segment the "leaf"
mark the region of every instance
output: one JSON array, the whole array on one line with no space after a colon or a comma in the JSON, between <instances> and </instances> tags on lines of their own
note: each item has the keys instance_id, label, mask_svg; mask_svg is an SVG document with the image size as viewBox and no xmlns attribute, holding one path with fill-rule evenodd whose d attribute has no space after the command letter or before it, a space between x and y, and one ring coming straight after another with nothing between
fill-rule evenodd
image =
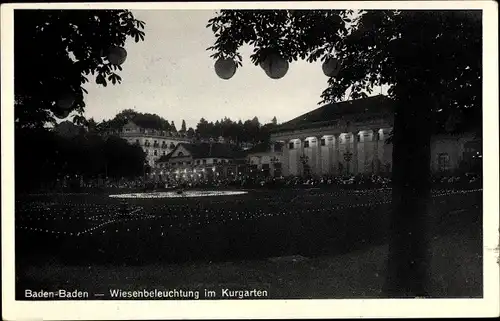
<instances>
[{"instance_id":1,"label":"leaf","mask_svg":"<svg viewBox=\"0 0 500 321\"><path fill-rule=\"evenodd\" d=\"M104 80L104 77L102 75L98 75L96 78L96 84L103 84Z\"/></svg>"},{"instance_id":2,"label":"leaf","mask_svg":"<svg viewBox=\"0 0 500 321\"><path fill-rule=\"evenodd\" d=\"M116 82L115 75L114 73L108 76L108 80L112 82L113 86Z\"/></svg>"}]
</instances>

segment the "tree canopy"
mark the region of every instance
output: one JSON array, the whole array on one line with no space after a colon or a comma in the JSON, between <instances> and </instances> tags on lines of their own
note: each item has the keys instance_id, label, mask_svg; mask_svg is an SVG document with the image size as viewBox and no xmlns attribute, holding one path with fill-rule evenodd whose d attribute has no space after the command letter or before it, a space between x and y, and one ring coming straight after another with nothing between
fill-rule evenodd
<instances>
[{"instance_id":1,"label":"tree canopy","mask_svg":"<svg viewBox=\"0 0 500 321\"><path fill-rule=\"evenodd\" d=\"M270 130L276 126L274 123L262 124L260 123L257 117L255 117L251 120L247 120L244 122L240 121L236 122L226 117L215 122L208 122L202 117L196 127L196 135L201 138L217 138L221 136L225 138L228 138L236 142L256 143L261 142L268 142L270 138Z\"/></svg>"},{"instance_id":2,"label":"tree canopy","mask_svg":"<svg viewBox=\"0 0 500 321\"><path fill-rule=\"evenodd\" d=\"M57 179L61 179L65 176L79 175L87 179L101 177L119 178L124 177L131 178L143 175L145 155L141 147L130 144L126 141L116 136L104 136L81 129L76 135L63 136L56 131L41 128L27 129L22 128L17 130L15 151L16 163L16 188L20 190L25 189L38 189L44 184L51 184Z\"/></svg>"},{"instance_id":3,"label":"tree canopy","mask_svg":"<svg viewBox=\"0 0 500 321\"><path fill-rule=\"evenodd\" d=\"M102 121L99 125L100 129L104 132L113 131L120 131L124 125L130 121L143 128L158 130L159 131L176 132L175 126L172 126L173 122L172 123L162 117L155 114L145 113L141 113L136 111L132 109L125 109L120 112L111 119Z\"/></svg>"},{"instance_id":4,"label":"tree canopy","mask_svg":"<svg viewBox=\"0 0 500 321\"><path fill-rule=\"evenodd\" d=\"M187 131L186 124L185 120L182 120L182 123L180 131L182 133L186 133Z\"/></svg>"},{"instance_id":5,"label":"tree canopy","mask_svg":"<svg viewBox=\"0 0 500 321\"><path fill-rule=\"evenodd\" d=\"M392 99L408 95L408 88L424 87L435 99L434 112L447 114L436 119L448 118L450 109L459 114L462 108L481 108L482 36L481 11L450 10L446 11L399 10L222 10L210 20L207 27L211 27L216 37L214 45L208 48L215 60L221 57L234 59L241 67L243 58L238 50L246 43L255 49L249 59L256 66L271 52L276 52L290 62L302 59L311 62L318 60L324 61L330 57L338 58L342 66L340 77L330 77L321 96L320 104L365 97L377 86L385 85L390 86L388 94Z\"/></svg>"},{"instance_id":6,"label":"tree canopy","mask_svg":"<svg viewBox=\"0 0 500 321\"><path fill-rule=\"evenodd\" d=\"M482 103L482 10L358 10L222 10L207 22L216 37L214 45L208 48L214 59L233 59L237 67L242 65L241 47L246 44L255 48L250 60L255 66L267 61L267 57L279 57L289 62L300 59L310 61L337 59L341 66L340 72L334 77L329 77L327 85L321 96L321 104L365 97L377 86L389 85L388 96L395 101L394 108L392 186L392 208L389 230L389 254L385 288L387 294L392 297L407 296L426 296L430 288L429 267L429 226L430 182L431 136L435 132L456 130L461 117L473 115L480 124Z\"/></svg>"},{"instance_id":7,"label":"tree canopy","mask_svg":"<svg viewBox=\"0 0 500 321\"><path fill-rule=\"evenodd\" d=\"M214 122L209 122L202 117L195 128L197 129L190 128L183 131L181 130L187 126L183 119L180 133L192 137L200 139L207 139L212 138L216 139L221 136L225 138L236 142L247 143L269 142L271 130L277 126L276 116L270 123L265 124L261 124L257 117L244 122L240 121L236 122L226 117ZM97 123L92 118L87 121L88 128L92 127L97 129L100 132L119 132L126 123L130 120L140 127L150 129L175 133L175 124L172 128L172 123L162 117L155 114L141 113L131 109L125 109L118 113L114 118Z\"/></svg>"},{"instance_id":8,"label":"tree canopy","mask_svg":"<svg viewBox=\"0 0 500 321\"><path fill-rule=\"evenodd\" d=\"M93 80L104 87L109 83L115 84L122 82L118 72L122 70L121 66L110 63L107 58L108 51L114 47L124 47L127 39L132 38L137 42L143 40L145 23L135 18L129 10L14 10L14 49L15 53L14 70L15 117L16 127L42 127L48 122L55 123L55 115L61 113L57 108L57 102L69 94L75 99L69 110L82 114L85 108L84 95L86 91L82 85Z\"/></svg>"}]
</instances>

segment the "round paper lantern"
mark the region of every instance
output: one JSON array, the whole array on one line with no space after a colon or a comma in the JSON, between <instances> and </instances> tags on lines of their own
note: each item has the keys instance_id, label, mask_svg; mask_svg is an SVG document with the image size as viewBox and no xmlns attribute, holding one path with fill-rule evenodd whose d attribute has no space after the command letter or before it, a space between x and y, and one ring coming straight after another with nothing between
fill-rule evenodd
<instances>
[{"instance_id":1,"label":"round paper lantern","mask_svg":"<svg viewBox=\"0 0 500 321\"><path fill-rule=\"evenodd\" d=\"M108 52L107 57L110 63L116 65L120 65L124 63L127 57L127 53L125 49L122 47L115 47L117 46L110 48Z\"/></svg>"},{"instance_id":2,"label":"round paper lantern","mask_svg":"<svg viewBox=\"0 0 500 321\"><path fill-rule=\"evenodd\" d=\"M261 61L259 64L261 68L265 71L266 71L266 69L267 65L266 65L265 61Z\"/></svg>"},{"instance_id":3,"label":"round paper lantern","mask_svg":"<svg viewBox=\"0 0 500 321\"><path fill-rule=\"evenodd\" d=\"M219 58L214 65L217 76L221 78L226 80L232 78L236 71L236 64L232 59L224 58Z\"/></svg>"},{"instance_id":4,"label":"round paper lantern","mask_svg":"<svg viewBox=\"0 0 500 321\"><path fill-rule=\"evenodd\" d=\"M273 79L279 79L285 76L289 68L289 62L277 54L269 54L260 65L268 76Z\"/></svg>"},{"instance_id":5,"label":"round paper lantern","mask_svg":"<svg viewBox=\"0 0 500 321\"><path fill-rule=\"evenodd\" d=\"M65 119L70 114L70 110L68 109L54 109L53 112L56 117L60 119Z\"/></svg>"},{"instance_id":6,"label":"round paper lantern","mask_svg":"<svg viewBox=\"0 0 500 321\"><path fill-rule=\"evenodd\" d=\"M70 109L73 105L75 101L75 98L73 94L71 93L66 93L62 95L57 102L57 106L62 109L65 110Z\"/></svg>"},{"instance_id":7,"label":"round paper lantern","mask_svg":"<svg viewBox=\"0 0 500 321\"><path fill-rule=\"evenodd\" d=\"M341 65L337 58L327 58L324 62L322 66L323 73L327 76L330 77L337 77L340 71Z\"/></svg>"}]
</instances>

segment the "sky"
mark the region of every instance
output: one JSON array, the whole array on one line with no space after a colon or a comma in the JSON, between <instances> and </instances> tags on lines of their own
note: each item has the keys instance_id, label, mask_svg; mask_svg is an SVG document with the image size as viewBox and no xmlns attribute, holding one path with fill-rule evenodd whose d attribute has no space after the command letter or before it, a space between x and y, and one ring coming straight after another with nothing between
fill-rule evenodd
<instances>
[{"instance_id":1,"label":"sky","mask_svg":"<svg viewBox=\"0 0 500 321\"><path fill-rule=\"evenodd\" d=\"M280 124L319 107L320 95L327 86L327 77L323 74L320 62L312 63L301 61L291 63L287 75L277 81L268 77L261 68L253 65L250 60L251 47L242 48L243 65L230 80L219 79L214 70L214 61L206 49L214 43L215 37L210 28L206 28L209 19L215 15L216 11L210 10L133 10L135 17L145 22L145 40L136 44L131 38L125 45L128 54L122 70L119 74L123 81L119 85L103 87L91 82L84 86L88 91L85 116L99 121L112 118L123 109L133 109L142 113L153 113L175 123L178 128L184 118L188 127L194 127L202 117L209 121L215 121L227 117L233 120L247 120L257 116L261 123L268 123L275 115Z\"/></svg>"}]
</instances>

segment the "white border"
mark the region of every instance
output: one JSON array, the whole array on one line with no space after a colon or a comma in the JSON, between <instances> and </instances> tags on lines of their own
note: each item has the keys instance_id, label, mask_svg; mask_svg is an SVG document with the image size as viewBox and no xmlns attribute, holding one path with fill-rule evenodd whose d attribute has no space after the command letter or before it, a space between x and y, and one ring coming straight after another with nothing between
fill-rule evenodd
<instances>
[{"instance_id":1,"label":"white border","mask_svg":"<svg viewBox=\"0 0 500 321\"><path fill-rule=\"evenodd\" d=\"M499 224L498 185L499 181L498 134L498 35L497 4L493 1L401 1L339 2L298 2L169 3L103 3L81 4L9 4L1 6L1 68L2 108L1 112L2 211L2 302L3 318L7 320L24 319L67 320L86 319L159 319L294 318L369 317L444 317L499 316L499 266L498 262ZM449 9L456 8L483 9L484 52L483 57L483 81L484 105L483 109L484 198L484 299L340 300L279 300L249 301L110 301L64 302L24 302L14 301L14 229L13 212L14 204L13 107L13 28L13 8L90 8L94 9L115 8L140 9L211 9L236 8L312 8L405 9Z\"/></svg>"}]
</instances>

